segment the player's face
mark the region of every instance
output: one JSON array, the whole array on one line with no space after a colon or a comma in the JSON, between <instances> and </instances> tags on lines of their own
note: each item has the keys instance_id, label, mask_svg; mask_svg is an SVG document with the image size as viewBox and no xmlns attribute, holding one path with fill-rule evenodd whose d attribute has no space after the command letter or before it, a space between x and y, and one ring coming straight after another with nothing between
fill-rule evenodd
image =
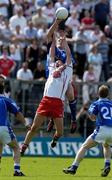
<instances>
[{"instance_id":1,"label":"player's face","mask_svg":"<svg viewBox=\"0 0 112 180\"><path fill-rule=\"evenodd\" d=\"M57 37L57 47L62 48L63 48L63 40L65 36L65 31L63 30L58 30Z\"/></svg>"},{"instance_id":2,"label":"player's face","mask_svg":"<svg viewBox=\"0 0 112 180\"><path fill-rule=\"evenodd\" d=\"M59 67L64 64L63 63L61 60L57 60L56 63L56 67Z\"/></svg>"},{"instance_id":3,"label":"player's face","mask_svg":"<svg viewBox=\"0 0 112 180\"><path fill-rule=\"evenodd\" d=\"M58 48L62 48L63 46L63 39L61 37L57 39L57 46Z\"/></svg>"},{"instance_id":4,"label":"player's face","mask_svg":"<svg viewBox=\"0 0 112 180\"><path fill-rule=\"evenodd\" d=\"M65 31L63 30L58 30L58 33L60 37L64 37L65 35Z\"/></svg>"}]
</instances>

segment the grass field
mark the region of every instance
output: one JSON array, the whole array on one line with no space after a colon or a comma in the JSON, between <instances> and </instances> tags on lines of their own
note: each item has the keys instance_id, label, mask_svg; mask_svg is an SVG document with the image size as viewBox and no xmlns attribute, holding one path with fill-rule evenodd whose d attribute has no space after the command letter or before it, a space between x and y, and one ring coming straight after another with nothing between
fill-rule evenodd
<instances>
[{"instance_id":1,"label":"grass field","mask_svg":"<svg viewBox=\"0 0 112 180\"><path fill-rule=\"evenodd\" d=\"M92 159L85 158L81 164L76 175L68 175L63 173L62 170L64 167L68 167L71 163L73 160L73 158L43 158L31 157L27 158L27 157L22 158L21 163L21 169L26 175L26 177L13 177L13 161L11 157L3 157L2 162L0 176L0 180L20 180L18 179L27 180L74 180L72 179L79 180L91 180L112 179L112 173L110 172L109 176L105 178L104 177L100 177L101 169L103 166L103 159L96 159L98 158Z\"/></svg>"}]
</instances>

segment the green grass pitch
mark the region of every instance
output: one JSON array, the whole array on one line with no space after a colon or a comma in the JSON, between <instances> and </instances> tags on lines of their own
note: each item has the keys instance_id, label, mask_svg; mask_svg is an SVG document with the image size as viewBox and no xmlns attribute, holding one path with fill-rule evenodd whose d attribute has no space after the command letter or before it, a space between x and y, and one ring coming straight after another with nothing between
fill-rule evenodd
<instances>
[{"instance_id":1,"label":"green grass pitch","mask_svg":"<svg viewBox=\"0 0 112 180\"><path fill-rule=\"evenodd\" d=\"M67 167L72 163L73 159L74 158L50 158L42 157L44 158L38 157L22 157L21 162L21 169L26 175L26 177L13 177L13 161L12 157L3 157L2 160L1 168L0 173L0 180L20 180L18 179L27 180L74 180L91 180L112 179L112 175L111 171L107 178L101 177L100 176L101 170L104 164L104 160L101 158L94 158L88 159L90 158L85 158L81 163L76 175L68 175L63 173L62 170L65 167Z\"/></svg>"}]
</instances>

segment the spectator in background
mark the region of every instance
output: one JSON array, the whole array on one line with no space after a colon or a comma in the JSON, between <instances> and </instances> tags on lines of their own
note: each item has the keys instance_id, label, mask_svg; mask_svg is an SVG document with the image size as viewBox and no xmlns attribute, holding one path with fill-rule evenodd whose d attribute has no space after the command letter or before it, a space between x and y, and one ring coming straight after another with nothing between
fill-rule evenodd
<instances>
[{"instance_id":1,"label":"spectator in background","mask_svg":"<svg viewBox=\"0 0 112 180\"><path fill-rule=\"evenodd\" d=\"M80 0L73 0L73 1L72 0L70 5L70 13L74 11L76 12L77 11L78 17L80 14L82 10L82 8L81 8L81 1ZM78 18L79 18L79 17Z\"/></svg>"},{"instance_id":2,"label":"spectator in background","mask_svg":"<svg viewBox=\"0 0 112 180\"><path fill-rule=\"evenodd\" d=\"M23 0L23 3L22 4L24 17L28 20L30 20L34 11L35 11L35 8L33 2L34 1L30 2L27 0Z\"/></svg>"},{"instance_id":3,"label":"spectator in background","mask_svg":"<svg viewBox=\"0 0 112 180\"><path fill-rule=\"evenodd\" d=\"M91 43L95 43L100 40L100 38L103 33L101 30L99 25L95 25L94 29L95 30L91 31L90 36L90 41Z\"/></svg>"},{"instance_id":4,"label":"spectator in background","mask_svg":"<svg viewBox=\"0 0 112 180\"><path fill-rule=\"evenodd\" d=\"M88 30L87 29L89 30L90 28L90 30L94 28L95 22L94 18L92 18L90 13L87 9L84 14L84 18L81 19L81 24L83 25L84 29Z\"/></svg>"},{"instance_id":5,"label":"spectator in background","mask_svg":"<svg viewBox=\"0 0 112 180\"><path fill-rule=\"evenodd\" d=\"M13 15L16 15L18 10L18 9L22 8L22 4L21 0L14 0L13 7Z\"/></svg>"},{"instance_id":6,"label":"spectator in background","mask_svg":"<svg viewBox=\"0 0 112 180\"><path fill-rule=\"evenodd\" d=\"M26 105L22 108L25 113L25 115L27 115L28 105L29 100L29 96L30 84L29 83L32 79L33 81L33 75L30 69L28 69L28 64L29 63L25 62L21 65L23 66L17 71L17 80L19 80L19 89L17 93L18 93L18 102L21 103L21 102Z\"/></svg>"},{"instance_id":7,"label":"spectator in background","mask_svg":"<svg viewBox=\"0 0 112 180\"><path fill-rule=\"evenodd\" d=\"M83 100L83 104L85 104L89 102L91 101L89 100L93 100L91 99L95 96L96 92L97 92L96 87L94 83L96 82L96 78L93 67L91 64L87 67L89 68L84 72L83 79L84 84L82 88L82 94Z\"/></svg>"},{"instance_id":8,"label":"spectator in background","mask_svg":"<svg viewBox=\"0 0 112 180\"><path fill-rule=\"evenodd\" d=\"M110 11L109 4L108 0L100 0L100 2L95 5L94 11L94 15L96 24L98 24L100 27L103 32L104 30L105 25L109 24L109 15Z\"/></svg>"},{"instance_id":9,"label":"spectator in background","mask_svg":"<svg viewBox=\"0 0 112 180\"><path fill-rule=\"evenodd\" d=\"M47 1L45 5L42 9L43 13L47 18L47 23L49 27L52 25L55 15L55 9L52 1L48 1L48 3Z\"/></svg>"},{"instance_id":10,"label":"spectator in background","mask_svg":"<svg viewBox=\"0 0 112 180\"><path fill-rule=\"evenodd\" d=\"M8 15L8 13L9 1L10 0L0 0L0 12L3 16L4 18L8 18L9 13Z\"/></svg>"},{"instance_id":11,"label":"spectator in background","mask_svg":"<svg viewBox=\"0 0 112 180\"><path fill-rule=\"evenodd\" d=\"M0 11L0 30L4 24L4 18L2 14L1 13Z\"/></svg>"},{"instance_id":12,"label":"spectator in background","mask_svg":"<svg viewBox=\"0 0 112 180\"><path fill-rule=\"evenodd\" d=\"M40 5L41 7L45 5L46 1L47 0L33 0L35 1L35 4L36 10Z\"/></svg>"},{"instance_id":13,"label":"spectator in background","mask_svg":"<svg viewBox=\"0 0 112 180\"><path fill-rule=\"evenodd\" d=\"M74 37L75 43L75 53L77 62L76 69L76 74L80 77L78 78L82 79L84 71L87 61L87 50L86 46L88 42L88 40L84 33L84 29L83 26L80 26L79 30Z\"/></svg>"},{"instance_id":14,"label":"spectator in background","mask_svg":"<svg viewBox=\"0 0 112 180\"><path fill-rule=\"evenodd\" d=\"M102 62L103 64L102 56L98 51L98 47L96 45L92 45L91 49L88 55L88 63L92 65L93 67L96 78L96 81L99 82L101 74L102 68Z\"/></svg>"},{"instance_id":15,"label":"spectator in background","mask_svg":"<svg viewBox=\"0 0 112 180\"><path fill-rule=\"evenodd\" d=\"M27 27L25 27L24 32L26 43L26 45L29 45L33 39L35 39L37 36L37 30L34 26L31 20L30 19L27 23Z\"/></svg>"},{"instance_id":16,"label":"spectator in background","mask_svg":"<svg viewBox=\"0 0 112 180\"><path fill-rule=\"evenodd\" d=\"M76 35L71 38L71 39L69 38L67 39L69 43L72 42L70 43L74 43L75 48L74 46L75 56L77 61L76 68L76 74L80 77L78 78L82 79L86 63L87 63L87 50L86 46L88 42L88 40L85 34L84 35L84 30L83 26L80 26L79 31L75 34Z\"/></svg>"},{"instance_id":17,"label":"spectator in background","mask_svg":"<svg viewBox=\"0 0 112 180\"><path fill-rule=\"evenodd\" d=\"M64 0L57 0L57 2L55 4L55 9L59 8L60 7L64 7L68 9L69 9L69 5L68 1Z\"/></svg>"},{"instance_id":18,"label":"spectator in background","mask_svg":"<svg viewBox=\"0 0 112 180\"><path fill-rule=\"evenodd\" d=\"M27 45L26 52L26 60L28 63L29 68L33 71L31 72L33 72L36 66L39 59L39 42L38 44L37 39L33 39L31 44L28 46Z\"/></svg>"},{"instance_id":19,"label":"spectator in background","mask_svg":"<svg viewBox=\"0 0 112 180\"><path fill-rule=\"evenodd\" d=\"M109 60L108 56L109 48L109 42L105 35L103 35L105 34L101 35L100 41L99 41L96 43L98 48L98 52L102 55L103 64L102 62L102 72L103 74L102 75L104 76L102 80L107 81L107 80L109 77Z\"/></svg>"},{"instance_id":20,"label":"spectator in background","mask_svg":"<svg viewBox=\"0 0 112 180\"><path fill-rule=\"evenodd\" d=\"M91 120L88 114L88 107L89 103L85 103L87 104L84 104L77 114L76 118L78 122L79 126L78 131L81 135L83 138L87 138L93 131L95 128L95 122L91 121Z\"/></svg>"},{"instance_id":21,"label":"spectator in background","mask_svg":"<svg viewBox=\"0 0 112 180\"><path fill-rule=\"evenodd\" d=\"M38 26L42 25L46 25L44 26L48 25L47 22L47 16L44 15L42 11L42 8L40 7L38 7L36 11L36 14L32 16L32 21L35 27L38 28Z\"/></svg>"},{"instance_id":22,"label":"spectator in background","mask_svg":"<svg viewBox=\"0 0 112 180\"><path fill-rule=\"evenodd\" d=\"M15 28L15 30L13 32L12 42L19 44L21 48L24 48L25 46L25 37L23 33L23 31L21 31L20 25L17 25Z\"/></svg>"},{"instance_id":23,"label":"spectator in background","mask_svg":"<svg viewBox=\"0 0 112 180\"><path fill-rule=\"evenodd\" d=\"M106 25L104 28L104 33L107 38L112 42L112 33L110 25ZM110 43L109 46L108 56L109 60L109 64L111 64L112 62L112 43Z\"/></svg>"},{"instance_id":24,"label":"spectator in background","mask_svg":"<svg viewBox=\"0 0 112 180\"><path fill-rule=\"evenodd\" d=\"M15 43L14 43L9 46L10 52L10 57L15 61L16 65L16 66L12 74L12 77L15 78L16 78L16 74L22 63L21 47L20 46L16 41Z\"/></svg>"},{"instance_id":25,"label":"spectator in background","mask_svg":"<svg viewBox=\"0 0 112 180\"><path fill-rule=\"evenodd\" d=\"M43 83L37 83L38 81L41 82L45 82L46 78L46 73L43 65L42 62L37 62L36 68L35 68L33 73L34 77L34 84L32 88L32 98L33 102L37 103L37 100L39 103L42 97L42 93L44 89L44 85L41 84Z\"/></svg>"},{"instance_id":26,"label":"spectator in background","mask_svg":"<svg viewBox=\"0 0 112 180\"><path fill-rule=\"evenodd\" d=\"M0 57L0 73L6 76L6 77L10 77L12 72L14 71L16 64L13 59L10 59L12 58L8 56L8 48L5 46L4 45L2 49L3 49L2 55Z\"/></svg>"},{"instance_id":27,"label":"spectator in background","mask_svg":"<svg viewBox=\"0 0 112 180\"><path fill-rule=\"evenodd\" d=\"M46 79L46 73L42 63L41 62L37 62L37 64L36 68L35 68L33 73L34 75L34 80L37 80L42 81Z\"/></svg>"},{"instance_id":28,"label":"spectator in background","mask_svg":"<svg viewBox=\"0 0 112 180\"><path fill-rule=\"evenodd\" d=\"M11 42L13 33L11 29L9 24L9 20L8 19L4 19L4 22L1 27L1 31L2 37L0 38L4 40L2 41L3 45L8 46L10 43Z\"/></svg>"},{"instance_id":29,"label":"spectator in background","mask_svg":"<svg viewBox=\"0 0 112 180\"><path fill-rule=\"evenodd\" d=\"M23 32L25 27L27 26L27 21L25 17L23 15L23 10L24 9L20 8L17 10L17 14L13 15L10 19L10 25L13 31L14 30L17 28L15 27L19 25L20 26L20 30Z\"/></svg>"},{"instance_id":30,"label":"spectator in background","mask_svg":"<svg viewBox=\"0 0 112 180\"><path fill-rule=\"evenodd\" d=\"M65 23L65 25L71 29L73 33L74 37L77 32L80 26L80 23L78 19L78 15L77 11L74 11L74 10L69 13L72 15L69 16Z\"/></svg>"}]
</instances>

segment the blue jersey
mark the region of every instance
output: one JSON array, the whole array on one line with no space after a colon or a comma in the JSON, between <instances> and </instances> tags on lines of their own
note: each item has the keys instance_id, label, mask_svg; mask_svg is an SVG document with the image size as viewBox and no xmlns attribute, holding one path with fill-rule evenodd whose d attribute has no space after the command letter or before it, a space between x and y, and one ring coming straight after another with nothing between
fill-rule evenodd
<instances>
[{"instance_id":1,"label":"blue jersey","mask_svg":"<svg viewBox=\"0 0 112 180\"><path fill-rule=\"evenodd\" d=\"M63 50L59 48L55 47L55 60L61 59L60 60L64 63L66 63L66 56L67 58L65 50ZM47 56L46 67L46 75L47 79L49 75L49 69L48 71L49 63L49 55ZM72 55L71 53L71 55L72 63L75 64L76 64L76 62Z\"/></svg>"},{"instance_id":2,"label":"blue jersey","mask_svg":"<svg viewBox=\"0 0 112 180\"><path fill-rule=\"evenodd\" d=\"M67 55L66 57L66 51L62 49L55 47L55 58L58 59L62 59L60 60L64 63L66 63L66 59ZM76 62L72 55L71 53L71 55L72 63L75 64L76 64Z\"/></svg>"},{"instance_id":3,"label":"blue jersey","mask_svg":"<svg viewBox=\"0 0 112 180\"><path fill-rule=\"evenodd\" d=\"M100 99L91 104L88 111L90 115L91 114L92 114L97 116L96 121L96 125L99 126L104 126L102 125L108 126L112 126L112 101L108 99L105 98L103 99L104 98Z\"/></svg>"},{"instance_id":4,"label":"blue jersey","mask_svg":"<svg viewBox=\"0 0 112 180\"><path fill-rule=\"evenodd\" d=\"M8 98L3 95L0 95L0 126L9 126L8 112L15 114L20 111L20 109L16 104L11 98Z\"/></svg>"}]
</instances>

